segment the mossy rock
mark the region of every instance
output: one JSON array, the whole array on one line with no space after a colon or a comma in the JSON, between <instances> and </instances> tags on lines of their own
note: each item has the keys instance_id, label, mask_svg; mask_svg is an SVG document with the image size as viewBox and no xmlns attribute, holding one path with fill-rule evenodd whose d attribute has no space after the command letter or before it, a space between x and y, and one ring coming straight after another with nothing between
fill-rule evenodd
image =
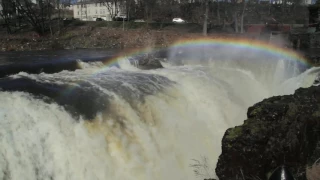
<instances>
[{"instance_id":1,"label":"mossy rock","mask_svg":"<svg viewBox=\"0 0 320 180\"><path fill-rule=\"evenodd\" d=\"M293 95L279 96L269 98L262 101L249 108L248 113L248 118L243 125L228 129L225 134L222 141L222 152L219 158L216 169L216 173L220 180L225 180L242 179L242 172L247 180L254 177L257 179L266 179L266 175L279 166L283 165L287 165L297 180L306 180L305 173L306 168L316 161L320 156L320 87L316 86L308 88L300 88ZM243 170L240 173L239 169Z\"/></svg>"}]
</instances>

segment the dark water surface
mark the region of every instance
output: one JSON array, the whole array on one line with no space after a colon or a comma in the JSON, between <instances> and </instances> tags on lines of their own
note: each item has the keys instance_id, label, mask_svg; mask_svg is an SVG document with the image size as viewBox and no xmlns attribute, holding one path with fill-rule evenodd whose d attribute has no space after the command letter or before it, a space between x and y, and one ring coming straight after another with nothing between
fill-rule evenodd
<instances>
[{"instance_id":1,"label":"dark water surface","mask_svg":"<svg viewBox=\"0 0 320 180\"><path fill-rule=\"evenodd\" d=\"M80 49L76 50L65 50L43 51L32 51L10 52L0 52L0 78L3 77L21 72L25 72L35 74L43 72L48 73L53 73L58 72L64 70L73 70L78 69L78 61L80 60L84 62L106 61L116 56L120 51L118 50L94 49Z\"/></svg>"},{"instance_id":2,"label":"dark water surface","mask_svg":"<svg viewBox=\"0 0 320 180\"><path fill-rule=\"evenodd\" d=\"M79 64L79 60L83 62L98 62L107 63L112 59L119 56L120 50L92 49L80 49L78 50L33 51L17 52L0 52L0 91L15 92L26 92L34 95L34 97L42 99L46 101L54 101L58 104L65 107L66 110L75 116L81 115L87 119L93 119L97 112L107 109L108 103L110 98L109 95L101 91L98 87L108 90L120 95L129 102L133 102L132 98L142 100L145 95L149 95L159 91L168 84L173 84L168 79L161 76L129 72L108 71L101 74L96 78L84 73L80 74L68 72L63 73L62 70L72 71L83 68ZM14 77L9 75L18 74L20 72L25 72L29 74L37 74L34 79L23 75ZM51 76L50 73L58 73ZM119 67L116 63L112 65ZM131 84L127 87L125 84ZM44 72L45 74L38 74Z\"/></svg>"}]
</instances>

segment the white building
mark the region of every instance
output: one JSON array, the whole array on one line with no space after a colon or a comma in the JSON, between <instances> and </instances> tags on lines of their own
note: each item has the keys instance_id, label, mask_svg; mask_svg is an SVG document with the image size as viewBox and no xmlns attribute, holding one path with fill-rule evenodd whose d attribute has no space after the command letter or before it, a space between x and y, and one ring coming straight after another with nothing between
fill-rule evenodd
<instances>
[{"instance_id":1,"label":"white building","mask_svg":"<svg viewBox=\"0 0 320 180\"><path fill-rule=\"evenodd\" d=\"M262 2L268 2L272 4L281 4L286 1L282 0L259 0ZM309 5L314 4L314 0L301 0L301 5ZM291 5L294 3L290 2L287 1L286 3L287 5Z\"/></svg>"},{"instance_id":2,"label":"white building","mask_svg":"<svg viewBox=\"0 0 320 180\"><path fill-rule=\"evenodd\" d=\"M316 1L312 0L303 0L302 3L306 5L315 4Z\"/></svg>"},{"instance_id":3,"label":"white building","mask_svg":"<svg viewBox=\"0 0 320 180\"><path fill-rule=\"evenodd\" d=\"M124 6L118 5L116 6L110 2L101 3L89 2L80 2L73 5L73 10L74 18L79 19L85 21L95 21L97 17L98 18L101 18L107 21L112 21L112 16L119 16L123 14L125 14Z\"/></svg>"}]
</instances>

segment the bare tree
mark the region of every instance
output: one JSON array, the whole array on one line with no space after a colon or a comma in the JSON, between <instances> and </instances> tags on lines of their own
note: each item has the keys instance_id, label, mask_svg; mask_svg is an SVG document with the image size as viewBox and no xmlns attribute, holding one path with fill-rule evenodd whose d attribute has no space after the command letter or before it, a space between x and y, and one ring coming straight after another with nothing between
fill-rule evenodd
<instances>
[{"instance_id":1,"label":"bare tree","mask_svg":"<svg viewBox=\"0 0 320 180\"><path fill-rule=\"evenodd\" d=\"M238 27L238 12L236 11L234 11L234 24L235 32L238 33L239 32Z\"/></svg>"},{"instance_id":2,"label":"bare tree","mask_svg":"<svg viewBox=\"0 0 320 180\"><path fill-rule=\"evenodd\" d=\"M119 14L121 10L121 8L124 8L125 2L124 0L96 0L96 3L100 3L100 5L102 5L106 7L111 17L111 19L115 18L115 16L119 15Z\"/></svg>"},{"instance_id":3,"label":"bare tree","mask_svg":"<svg viewBox=\"0 0 320 180\"><path fill-rule=\"evenodd\" d=\"M154 20L161 23L160 26L162 29L164 22L169 22L175 17L180 17L180 12L179 3L178 3L174 0L160 0L162 1L157 1L155 6L153 9L153 13L152 15Z\"/></svg>"},{"instance_id":4,"label":"bare tree","mask_svg":"<svg viewBox=\"0 0 320 180\"><path fill-rule=\"evenodd\" d=\"M235 0L232 4L232 8L230 8L233 14L233 18L234 28L236 33L244 33L244 20L247 4L246 0L242 0L242 8L241 5L236 1ZM239 24L240 26L240 31L239 28Z\"/></svg>"},{"instance_id":5,"label":"bare tree","mask_svg":"<svg viewBox=\"0 0 320 180\"><path fill-rule=\"evenodd\" d=\"M12 17L15 11L14 12L14 7L12 5L14 4L9 0L2 0L1 3L2 10L0 12L0 17L4 20L4 24L7 29L8 34L9 33L13 33L12 32L10 25L12 20Z\"/></svg>"},{"instance_id":6,"label":"bare tree","mask_svg":"<svg viewBox=\"0 0 320 180\"><path fill-rule=\"evenodd\" d=\"M147 20L147 22L151 22L153 19L153 11L156 6L157 2L156 0L144 0L145 12L145 17Z\"/></svg>"},{"instance_id":7,"label":"bare tree","mask_svg":"<svg viewBox=\"0 0 320 180\"><path fill-rule=\"evenodd\" d=\"M52 3L49 1L39 0L37 5L33 3L29 0L17 0L15 1L17 10L19 13L24 19L25 20L30 23L36 32L41 35L45 34L50 29L49 26L50 20L49 22L48 17L51 17L52 12L53 8Z\"/></svg>"},{"instance_id":8,"label":"bare tree","mask_svg":"<svg viewBox=\"0 0 320 180\"><path fill-rule=\"evenodd\" d=\"M207 36L208 22L209 7L209 0L205 0L205 11L204 15L203 30L203 35L206 36Z\"/></svg>"},{"instance_id":9,"label":"bare tree","mask_svg":"<svg viewBox=\"0 0 320 180\"><path fill-rule=\"evenodd\" d=\"M218 23L220 26L221 22L220 11L220 5L219 0L217 0L217 13Z\"/></svg>"},{"instance_id":10,"label":"bare tree","mask_svg":"<svg viewBox=\"0 0 320 180\"><path fill-rule=\"evenodd\" d=\"M192 167L194 172L196 176L206 179L208 178L208 180L214 177L214 173L215 171L210 166L207 158L203 156L202 155L201 160L193 159L193 164L190 165L190 167Z\"/></svg>"},{"instance_id":11,"label":"bare tree","mask_svg":"<svg viewBox=\"0 0 320 180\"><path fill-rule=\"evenodd\" d=\"M244 20L245 12L247 4L246 0L242 0L243 2L242 1L243 5L243 8L241 14L241 18L240 22L241 24L240 23L241 31L239 32L244 33Z\"/></svg>"}]
</instances>

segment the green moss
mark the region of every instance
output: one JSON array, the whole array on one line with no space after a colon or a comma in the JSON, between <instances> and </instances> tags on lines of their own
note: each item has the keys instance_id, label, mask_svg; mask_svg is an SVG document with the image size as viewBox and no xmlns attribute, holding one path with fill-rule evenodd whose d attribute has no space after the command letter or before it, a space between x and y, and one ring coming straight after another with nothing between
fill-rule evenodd
<instances>
[{"instance_id":1,"label":"green moss","mask_svg":"<svg viewBox=\"0 0 320 180\"><path fill-rule=\"evenodd\" d=\"M320 111L316 111L311 115L314 117L320 117Z\"/></svg>"},{"instance_id":2,"label":"green moss","mask_svg":"<svg viewBox=\"0 0 320 180\"><path fill-rule=\"evenodd\" d=\"M228 131L228 135L225 137L228 139L233 139L239 136L242 132L242 127L240 126L236 126L238 127L235 127L231 129Z\"/></svg>"},{"instance_id":3,"label":"green moss","mask_svg":"<svg viewBox=\"0 0 320 180\"><path fill-rule=\"evenodd\" d=\"M261 112L262 111L262 107L260 106L259 106L255 108L250 112L250 116L255 116Z\"/></svg>"}]
</instances>

